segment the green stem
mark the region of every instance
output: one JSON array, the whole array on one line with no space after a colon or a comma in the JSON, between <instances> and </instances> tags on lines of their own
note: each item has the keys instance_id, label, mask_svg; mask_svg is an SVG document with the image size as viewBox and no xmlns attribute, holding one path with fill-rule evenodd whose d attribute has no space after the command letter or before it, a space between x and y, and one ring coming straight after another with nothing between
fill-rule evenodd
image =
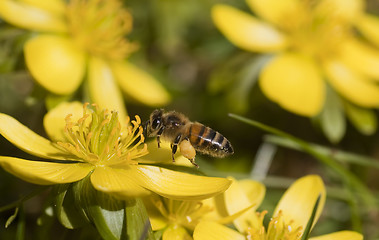
<instances>
[{"instance_id":1,"label":"green stem","mask_svg":"<svg viewBox=\"0 0 379 240\"><path fill-rule=\"evenodd\" d=\"M367 206L372 207L377 206L377 201L375 197L371 193L367 187L354 175L347 170L341 165L333 159L320 153L312 148L308 143L289 134L279 130L249 119L243 117L235 114L229 114L229 116L240 121L259 128L263 130L274 134L288 139L297 143L304 151L313 156L324 164L328 166L338 174L346 184L353 186L354 190L360 192L363 200Z\"/></svg>"},{"instance_id":2,"label":"green stem","mask_svg":"<svg viewBox=\"0 0 379 240\"><path fill-rule=\"evenodd\" d=\"M379 161L376 159L348 152L342 151L337 149L333 149L319 145L315 144L309 144L310 147L320 154L331 157L336 160L342 162L355 164L367 167L371 167L379 169ZM282 137L272 135L265 136L265 141L281 146L288 148L297 150L302 151L304 150L300 145L295 142Z\"/></svg>"},{"instance_id":3,"label":"green stem","mask_svg":"<svg viewBox=\"0 0 379 240\"><path fill-rule=\"evenodd\" d=\"M345 191L349 194L348 203L350 207L351 221L353 231L362 232L362 221L360 217L359 204L357 200L357 196L353 195L352 193L353 191L352 186L346 185L347 191Z\"/></svg>"},{"instance_id":4,"label":"green stem","mask_svg":"<svg viewBox=\"0 0 379 240\"><path fill-rule=\"evenodd\" d=\"M22 205L20 205L19 217L17 226L16 235L15 239L18 240L24 240L25 238L25 224L26 226L25 219L25 213Z\"/></svg>"}]
</instances>

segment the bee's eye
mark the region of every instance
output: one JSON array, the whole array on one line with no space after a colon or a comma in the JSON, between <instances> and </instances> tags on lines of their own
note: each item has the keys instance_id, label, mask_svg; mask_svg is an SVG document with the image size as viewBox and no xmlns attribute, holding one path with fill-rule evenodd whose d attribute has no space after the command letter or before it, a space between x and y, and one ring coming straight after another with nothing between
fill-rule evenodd
<instances>
[{"instance_id":1,"label":"bee's eye","mask_svg":"<svg viewBox=\"0 0 379 240\"><path fill-rule=\"evenodd\" d=\"M154 119L151 125L152 129L155 129L159 127L157 126L159 126L161 122L160 119L156 118L157 119Z\"/></svg>"}]
</instances>

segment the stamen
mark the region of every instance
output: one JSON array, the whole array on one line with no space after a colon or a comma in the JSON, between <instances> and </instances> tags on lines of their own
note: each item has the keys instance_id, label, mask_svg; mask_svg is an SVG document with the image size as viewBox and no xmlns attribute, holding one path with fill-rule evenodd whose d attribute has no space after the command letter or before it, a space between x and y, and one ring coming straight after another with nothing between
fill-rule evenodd
<instances>
[{"instance_id":1,"label":"stamen","mask_svg":"<svg viewBox=\"0 0 379 240\"><path fill-rule=\"evenodd\" d=\"M132 17L130 13L124 9L121 2L117 0L71 0L68 5L66 14L71 35L72 35L79 46L85 49L92 54L104 57L110 59L123 59L137 49L137 44L132 43L125 39L125 36L131 32L132 28Z\"/></svg>"},{"instance_id":2,"label":"stamen","mask_svg":"<svg viewBox=\"0 0 379 240\"><path fill-rule=\"evenodd\" d=\"M267 231L263 224L264 218L268 211L262 211L261 213L257 212L256 214L259 221L258 226L254 226L250 223L247 223L250 225L247 230L246 234L247 239L252 240L300 240L302 233L302 227L298 227L294 230L292 225L295 221L290 221L289 223L285 223L282 211L279 211L275 217L271 218L267 228Z\"/></svg>"},{"instance_id":3,"label":"stamen","mask_svg":"<svg viewBox=\"0 0 379 240\"><path fill-rule=\"evenodd\" d=\"M134 127L128 128L126 132L121 131L121 125L118 120L118 112L110 112L106 110L100 112L97 105L91 105L96 109L92 110L85 107L89 104L85 104L83 110L83 115L75 124L71 120L72 115L70 114L65 118L66 124L64 133L67 142L58 142L57 144L69 153L73 154L84 161L97 165L108 165L131 164L135 165L139 163L134 160L147 154L147 145L144 143L142 148L138 147L145 141L141 129L137 126L141 121L137 115L136 120L130 121ZM86 113L91 110L90 114Z\"/></svg>"}]
</instances>

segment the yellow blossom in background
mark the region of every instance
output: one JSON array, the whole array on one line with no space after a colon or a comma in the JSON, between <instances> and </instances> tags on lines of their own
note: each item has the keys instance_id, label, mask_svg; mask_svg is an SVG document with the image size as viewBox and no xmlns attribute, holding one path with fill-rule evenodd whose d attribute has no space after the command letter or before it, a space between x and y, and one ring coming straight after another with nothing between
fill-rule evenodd
<instances>
[{"instance_id":1,"label":"yellow blossom in background","mask_svg":"<svg viewBox=\"0 0 379 240\"><path fill-rule=\"evenodd\" d=\"M69 183L76 182L88 176L94 188L99 191L111 194L120 198L144 196L154 192L162 196L178 199L200 200L223 192L230 186L230 180L221 178L215 178L193 175L146 164L141 164L148 155L147 147L144 143L143 131L139 117L123 126L118 120L118 112L101 111L95 106L94 110L77 103L62 103L48 113L44 119L44 125L47 133L52 141L38 135L10 116L0 113L0 134L25 152L45 160L22 159L16 157L0 156L0 166L10 173L24 180L35 184L46 185ZM63 135L61 129L66 121Z\"/></svg>"},{"instance_id":2,"label":"yellow blossom in background","mask_svg":"<svg viewBox=\"0 0 379 240\"><path fill-rule=\"evenodd\" d=\"M313 225L316 223L322 211L325 201L326 196L325 187L320 177L315 175L310 175L296 180L284 194L277 205L273 215L267 227L264 226L263 221L267 211L252 213L246 213L233 222L238 232L229 228L214 222L204 221L199 223L195 229L194 236L194 240L247 240L253 239L262 240L273 240L277 239L294 240L300 240L310 217L317 200L320 195L320 200ZM243 184L239 184L239 181L234 181L229 189L224 193L226 206L230 215L254 202L260 202L259 196L251 191L247 191ZM356 232L350 231L341 231L312 238L309 240L336 240L340 239L359 240L363 239L362 235Z\"/></svg>"},{"instance_id":3,"label":"yellow blossom in background","mask_svg":"<svg viewBox=\"0 0 379 240\"><path fill-rule=\"evenodd\" d=\"M189 240L192 239L192 232L199 221L204 215L209 213L213 210L212 207L204 204L200 201L185 201L175 200L154 195L153 195L145 199L145 205L147 209L153 231L163 230L162 240L177 239Z\"/></svg>"},{"instance_id":4,"label":"yellow blossom in background","mask_svg":"<svg viewBox=\"0 0 379 240\"><path fill-rule=\"evenodd\" d=\"M155 231L162 231L162 240L177 239L193 239L192 234L198 223L202 221L210 221L224 224L229 223L243 214L247 214L255 211L263 199L265 191L265 186L259 182L253 181L241 181L245 189L254 194L254 200L248 203L245 209L241 208L233 214L229 216L224 202L224 198L216 196L212 198L205 199L201 201L181 200L175 200L154 195L148 197L144 199L145 205L147 209L152 228Z\"/></svg>"},{"instance_id":5,"label":"yellow blossom in background","mask_svg":"<svg viewBox=\"0 0 379 240\"><path fill-rule=\"evenodd\" d=\"M378 31L379 21L377 17L364 12L365 4L364 0L331 0L303 1L291 0L284 1L268 0L246 0L249 7L257 15L254 16L230 6L221 4L215 5L212 10L213 21L221 32L235 45L248 51L262 53L273 54L272 59L262 68L259 79L259 84L264 94L271 100L277 103L286 110L305 116L315 116L324 108L326 93L326 84L331 85L333 89L350 102L365 108L379 108L379 36ZM369 41L363 40L357 35L356 30Z\"/></svg>"},{"instance_id":6,"label":"yellow blossom in background","mask_svg":"<svg viewBox=\"0 0 379 240\"><path fill-rule=\"evenodd\" d=\"M78 88L85 76L88 81L88 87L92 101L98 103L101 108L116 109L123 119L126 114L121 90L133 99L151 106L158 106L166 104L170 100L170 96L158 81L141 69L125 60L137 48L136 44L130 42L124 37L132 31L132 16L122 5L121 1L115 0L28 0L19 1L11 0L1 0L0 5L0 16L3 20L16 26L37 32L32 38L27 41L24 47L26 64L35 80L50 92L59 95L70 95Z\"/></svg>"}]
</instances>

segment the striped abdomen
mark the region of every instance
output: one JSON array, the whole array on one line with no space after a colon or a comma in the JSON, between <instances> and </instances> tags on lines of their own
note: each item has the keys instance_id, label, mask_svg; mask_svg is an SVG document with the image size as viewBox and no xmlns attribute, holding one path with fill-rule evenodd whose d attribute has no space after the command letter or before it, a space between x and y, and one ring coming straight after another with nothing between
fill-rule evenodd
<instances>
[{"instance_id":1,"label":"striped abdomen","mask_svg":"<svg viewBox=\"0 0 379 240\"><path fill-rule=\"evenodd\" d=\"M228 140L222 135L218 132L208 127L207 127L200 123L195 122L189 127L187 135L191 144L198 152L210 155L216 157L225 157L234 153L232 146Z\"/></svg>"}]
</instances>

